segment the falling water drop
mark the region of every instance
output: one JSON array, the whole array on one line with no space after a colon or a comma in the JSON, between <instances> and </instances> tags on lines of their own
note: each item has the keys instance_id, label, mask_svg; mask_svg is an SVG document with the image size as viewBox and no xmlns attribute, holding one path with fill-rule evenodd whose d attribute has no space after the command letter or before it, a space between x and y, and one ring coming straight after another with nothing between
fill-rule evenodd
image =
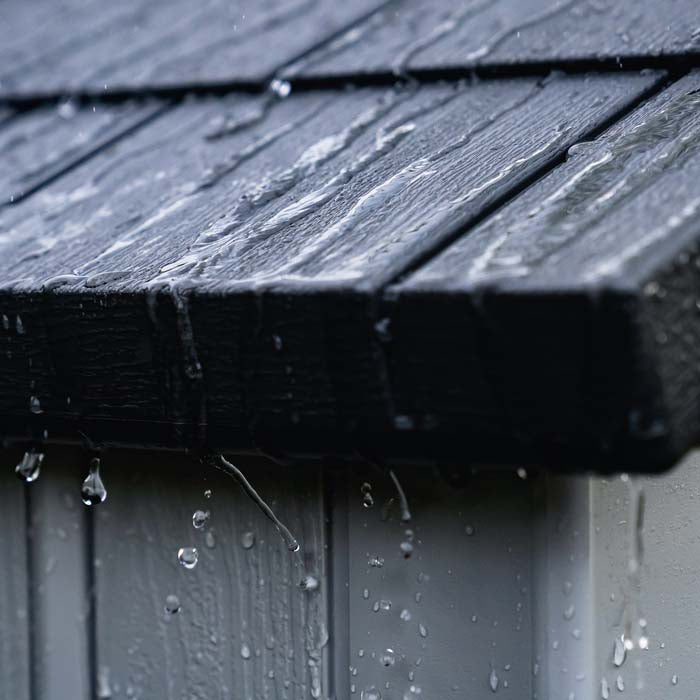
<instances>
[{"instance_id":1,"label":"falling water drop","mask_svg":"<svg viewBox=\"0 0 700 700\"><path fill-rule=\"evenodd\" d=\"M244 549L250 549L254 546L255 542L255 534L251 531L245 531L241 536L241 544Z\"/></svg>"},{"instance_id":2,"label":"falling water drop","mask_svg":"<svg viewBox=\"0 0 700 700\"><path fill-rule=\"evenodd\" d=\"M298 552L300 548L299 544L287 527L279 520L271 509L255 490L239 469L229 462L221 455L213 455L208 460L211 464L236 480L248 495L268 519L272 521L288 548L292 552Z\"/></svg>"},{"instance_id":3,"label":"falling water drop","mask_svg":"<svg viewBox=\"0 0 700 700\"><path fill-rule=\"evenodd\" d=\"M196 510L193 514L192 518L192 522L195 529L201 529L205 526L208 521L210 517L210 511Z\"/></svg>"},{"instance_id":4,"label":"falling water drop","mask_svg":"<svg viewBox=\"0 0 700 700\"><path fill-rule=\"evenodd\" d=\"M177 556L178 560L183 567L189 570L193 569L197 565L198 559L198 550L193 547L183 547L178 550Z\"/></svg>"},{"instance_id":5,"label":"falling water drop","mask_svg":"<svg viewBox=\"0 0 700 700\"><path fill-rule=\"evenodd\" d=\"M300 586L302 590L311 592L316 591L319 587L319 582L318 578L309 574L304 576L300 583Z\"/></svg>"},{"instance_id":6,"label":"falling water drop","mask_svg":"<svg viewBox=\"0 0 700 700\"><path fill-rule=\"evenodd\" d=\"M44 454L33 449L25 452L22 458L15 468L16 475L26 483L30 483L34 481L39 477L40 471L44 458Z\"/></svg>"},{"instance_id":7,"label":"falling water drop","mask_svg":"<svg viewBox=\"0 0 700 700\"><path fill-rule=\"evenodd\" d=\"M165 612L170 615L178 613L181 609L181 605L178 596L171 594L166 597L165 606Z\"/></svg>"},{"instance_id":8,"label":"falling water drop","mask_svg":"<svg viewBox=\"0 0 700 700\"><path fill-rule=\"evenodd\" d=\"M81 491L81 497L84 504L90 506L104 502L107 496L107 492L99 472L100 466L100 458L95 457L90 460L89 472L82 484Z\"/></svg>"}]
</instances>

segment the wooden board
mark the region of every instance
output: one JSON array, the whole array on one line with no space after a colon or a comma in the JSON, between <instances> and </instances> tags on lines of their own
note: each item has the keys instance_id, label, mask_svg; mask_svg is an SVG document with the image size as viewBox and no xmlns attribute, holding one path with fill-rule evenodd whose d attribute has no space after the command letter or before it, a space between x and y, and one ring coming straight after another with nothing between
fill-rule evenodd
<instances>
[{"instance_id":1,"label":"wooden board","mask_svg":"<svg viewBox=\"0 0 700 700\"><path fill-rule=\"evenodd\" d=\"M102 471L109 497L96 509L97 659L100 697L257 697L285 700L325 697L330 669L327 659L334 642L328 638L325 519L320 470L312 466L293 471L259 459L235 460L255 487L301 544L300 554L291 553L273 526L231 479L186 457L120 452L105 455ZM189 571L178 564L178 549L191 546L198 548L198 564ZM199 531L193 527L192 519L195 509L210 511L209 523ZM320 583L317 590L303 591L298 584L306 574L315 576ZM165 610L167 596L177 595L182 609L169 616ZM213 493L209 499L203 494L207 488Z\"/></svg>"},{"instance_id":2,"label":"wooden board","mask_svg":"<svg viewBox=\"0 0 700 700\"><path fill-rule=\"evenodd\" d=\"M37 109L6 124L0 131L0 148L5 166L0 173L0 205L17 202L63 174L132 131L166 107L162 105L141 106L134 104L119 106L109 106L98 104L82 107L74 102L64 101L58 105Z\"/></svg>"},{"instance_id":3,"label":"wooden board","mask_svg":"<svg viewBox=\"0 0 700 700\"><path fill-rule=\"evenodd\" d=\"M4 467L0 473L0 548L3 553L3 573L0 579L0 630L4 630L0 637L0 695L18 700L30 700L30 656L29 629L30 611L28 597L28 565L25 499L24 484L14 475L13 465L22 457L19 450L4 449L0 451Z\"/></svg>"},{"instance_id":4,"label":"wooden board","mask_svg":"<svg viewBox=\"0 0 700 700\"><path fill-rule=\"evenodd\" d=\"M81 500L81 484L88 471L88 455L80 449L46 448L42 472L36 481L29 484L31 578L30 589L33 652L31 658L32 696L48 700L89 700L93 698L93 614L90 538L90 516Z\"/></svg>"},{"instance_id":5,"label":"wooden board","mask_svg":"<svg viewBox=\"0 0 700 700\"><path fill-rule=\"evenodd\" d=\"M123 444L172 445L202 443L242 449L256 443L274 450L333 452L363 448L386 450L416 452L392 401L382 350L382 318L375 303L382 287L456 235L475 218L559 160L571 144L588 136L629 108L658 84L658 75L522 79L486 84L303 94L286 100L238 96L216 101L193 100L161 117L22 203L1 213L0 270L3 291L0 307L7 316L0 380L0 411L5 429L16 435L48 425L52 435L75 437L78 426L96 439Z\"/></svg>"},{"instance_id":6,"label":"wooden board","mask_svg":"<svg viewBox=\"0 0 700 700\"><path fill-rule=\"evenodd\" d=\"M693 0L673 0L660 6L647 2L630 2L571 0L501 0L497 2L449 0L427 3L417 0L408 0L398 5L389 5L289 67L286 76L301 80L389 79L408 74L422 78L443 79L448 76L463 75L476 67L482 75L548 72L556 67L577 70L604 67L608 69L655 67L685 67L699 64L700 44L697 5Z\"/></svg>"},{"instance_id":7,"label":"wooden board","mask_svg":"<svg viewBox=\"0 0 700 700\"><path fill-rule=\"evenodd\" d=\"M28 3L10 0L3 5L3 21L0 32L0 96L29 98L68 93L114 94L124 90L181 89L189 86L214 87L222 85L264 83L284 64L302 55L383 4L382 0L358 0L349 4L330 0L272 0L228 2L213 0L193 3L181 0L171 2L134 0L107 5L99 0L64 0L59 4L50 0Z\"/></svg>"},{"instance_id":8,"label":"wooden board","mask_svg":"<svg viewBox=\"0 0 700 700\"><path fill-rule=\"evenodd\" d=\"M499 443L504 455L546 449L590 461L595 451L599 464L626 466L671 463L698 439L697 326L697 228L694 217L700 204L693 186L700 171L700 76L695 74L681 80L592 143L578 144L564 163L484 223L469 232L410 277L387 291L394 339L391 356L396 405L419 425L425 413L434 413L456 433L463 430L465 411L492 425L500 422L499 433L512 436ZM442 348L438 364L433 342Z\"/></svg>"}]
</instances>

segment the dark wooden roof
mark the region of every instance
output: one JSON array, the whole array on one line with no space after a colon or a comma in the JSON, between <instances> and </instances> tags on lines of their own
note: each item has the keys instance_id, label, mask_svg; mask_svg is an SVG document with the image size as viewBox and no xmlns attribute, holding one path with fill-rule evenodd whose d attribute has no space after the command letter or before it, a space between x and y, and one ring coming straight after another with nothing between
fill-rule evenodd
<instances>
[{"instance_id":1,"label":"dark wooden roof","mask_svg":"<svg viewBox=\"0 0 700 700\"><path fill-rule=\"evenodd\" d=\"M691 2L654 6L581 2L422 3L263 2L232 10L230 3L129 2L113 6L92 2L7 3L1 37L0 186L0 423L7 440L46 439L164 447L212 447L296 454L365 453L371 457L539 465L560 469L657 469L669 466L698 439L698 325L696 260L700 77L686 73L696 60ZM493 69L487 80L468 73L477 64Z\"/></svg>"}]
</instances>

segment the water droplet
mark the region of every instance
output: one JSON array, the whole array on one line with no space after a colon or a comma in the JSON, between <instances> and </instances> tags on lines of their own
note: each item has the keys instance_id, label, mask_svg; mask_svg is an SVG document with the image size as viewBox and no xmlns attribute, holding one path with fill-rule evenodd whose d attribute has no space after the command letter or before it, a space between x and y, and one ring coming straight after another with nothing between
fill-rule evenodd
<instances>
[{"instance_id":1,"label":"water droplet","mask_svg":"<svg viewBox=\"0 0 700 700\"><path fill-rule=\"evenodd\" d=\"M392 604L390 600L383 599L378 601L374 603L373 609L375 612L382 611L387 612L391 610Z\"/></svg>"},{"instance_id":2,"label":"water droplet","mask_svg":"<svg viewBox=\"0 0 700 700\"><path fill-rule=\"evenodd\" d=\"M17 334L22 335L25 333L25 329L20 315L18 314L16 317L16 321L15 326Z\"/></svg>"},{"instance_id":3,"label":"water droplet","mask_svg":"<svg viewBox=\"0 0 700 700\"><path fill-rule=\"evenodd\" d=\"M68 120L74 117L77 112L77 107L74 101L70 99L63 99L58 105L57 110L58 114L61 119Z\"/></svg>"},{"instance_id":4,"label":"water droplet","mask_svg":"<svg viewBox=\"0 0 700 700\"><path fill-rule=\"evenodd\" d=\"M489 686L492 692L496 693L498 691L499 683L499 679L494 668L492 668L489 677Z\"/></svg>"},{"instance_id":5,"label":"water droplet","mask_svg":"<svg viewBox=\"0 0 700 700\"><path fill-rule=\"evenodd\" d=\"M205 498L210 499L212 496L212 490L210 489L206 489L204 492L204 496Z\"/></svg>"},{"instance_id":6,"label":"water droplet","mask_svg":"<svg viewBox=\"0 0 700 700\"><path fill-rule=\"evenodd\" d=\"M563 615L564 619L568 620L572 620L574 618L575 614L575 607L574 605L570 605L564 610Z\"/></svg>"},{"instance_id":7,"label":"water droplet","mask_svg":"<svg viewBox=\"0 0 700 700\"><path fill-rule=\"evenodd\" d=\"M519 478L523 480L526 480L528 476L527 471L523 468L522 467L517 469L516 473Z\"/></svg>"},{"instance_id":8,"label":"water droplet","mask_svg":"<svg viewBox=\"0 0 700 700\"><path fill-rule=\"evenodd\" d=\"M178 550L177 556L180 563L183 567L189 570L193 569L197 565L198 559L198 550L193 547L183 547Z\"/></svg>"},{"instance_id":9,"label":"water droplet","mask_svg":"<svg viewBox=\"0 0 700 700\"><path fill-rule=\"evenodd\" d=\"M255 542L255 534L251 531L246 531L241 536L241 543L244 549L250 549L254 546Z\"/></svg>"},{"instance_id":10,"label":"water droplet","mask_svg":"<svg viewBox=\"0 0 700 700\"><path fill-rule=\"evenodd\" d=\"M181 609L181 605L178 596L171 594L166 597L165 606L165 612L169 614L174 614L178 613Z\"/></svg>"},{"instance_id":11,"label":"water droplet","mask_svg":"<svg viewBox=\"0 0 700 700\"><path fill-rule=\"evenodd\" d=\"M362 499L362 503L365 508L371 508L374 504L374 500L371 492L373 487L368 482L364 482L361 486Z\"/></svg>"},{"instance_id":12,"label":"water droplet","mask_svg":"<svg viewBox=\"0 0 700 700\"><path fill-rule=\"evenodd\" d=\"M649 645L649 638L643 635L639 638L638 642L639 648L643 650L647 650Z\"/></svg>"},{"instance_id":13,"label":"water droplet","mask_svg":"<svg viewBox=\"0 0 700 700\"><path fill-rule=\"evenodd\" d=\"M626 648L623 637L615 639L614 646L613 657L613 661L614 665L618 668L622 666L626 658Z\"/></svg>"},{"instance_id":14,"label":"water droplet","mask_svg":"<svg viewBox=\"0 0 700 700\"><path fill-rule=\"evenodd\" d=\"M620 692L624 692L625 688L624 680L621 675L618 675L616 679L616 686L618 691Z\"/></svg>"},{"instance_id":15,"label":"water droplet","mask_svg":"<svg viewBox=\"0 0 700 700\"><path fill-rule=\"evenodd\" d=\"M408 541L405 541L400 544L400 549L402 554L404 558L410 558L414 551L414 547L412 543Z\"/></svg>"},{"instance_id":16,"label":"water droplet","mask_svg":"<svg viewBox=\"0 0 700 700\"><path fill-rule=\"evenodd\" d=\"M210 511L196 510L193 514L192 518L192 522L195 529L201 529L205 526L208 521L210 517Z\"/></svg>"},{"instance_id":17,"label":"water droplet","mask_svg":"<svg viewBox=\"0 0 700 700\"><path fill-rule=\"evenodd\" d=\"M361 700L382 700L382 696L380 691L374 686L370 686L361 691Z\"/></svg>"},{"instance_id":18,"label":"water droplet","mask_svg":"<svg viewBox=\"0 0 700 700\"><path fill-rule=\"evenodd\" d=\"M283 342L281 336L277 335L278 334L273 334L272 336L273 344L275 348L275 350L280 351L282 350L283 346Z\"/></svg>"},{"instance_id":19,"label":"water droplet","mask_svg":"<svg viewBox=\"0 0 700 700\"><path fill-rule=\"evenodd\" d=\"M368 566L375 568L380 568L384 566L384 559L376 554L372 555L368 558Z\"/></svg>"},{"instance_id":20,"label":"water droplet","mask_svg":"<svg viewBox=\"0 0 700 700\"><path fill-rule=\"evenodd\" d=\"M418 629L419 629L419 633L421 637L425 638L428 636L428 632L426 628L423 624L419 624Z\"/></svg>"},{"instance_id":21,"label":"water droplet","mask_svg":"<svg viewBox=\"0 0 700 700\"><path fill-rule=\"evenodd\" d=\"M469 537L473 536L475 532L475 528L471 525L467 525L465 528L465 532Z\"/></svg>"},{"instance_id":22,"label":"water droplet","mask_svg":"<svg viewBox=\"0 0 700 700\"><path fill-rule=\"evenodd\" d=\"M368 599L370 594L369 589L365 588L363 591L363 595L362 593L364 599Z\"/></svg>"},{"instance_id":23,"label":"water droplet","mask_svg":"<svg viewBox=\"0 0 700 700\"><path fill-rule=\"evenodd\" d=\"M388 667L393 666L395 662L395 652L391 648L387 648L380 654L379 659L380 662L383 666Z\"/></svg>"},{"instance_id":24,"label":"water droplet","mask_svg":"<svg viewBox=\"0 0 700 700\"><path fill-rule=\"evenodd\" d=\"M243 643L241 647L241 657L246 660L250 659L251 657L251 652L250 648L247 644Z\"/></svg>"},{"instance_id":25,"label":"water droplet","mask_svg":"<svg viewBox=\"0 0 700 700\"><path fill-rule=\"evenodd\" d=\"M29 402L29 406L31 413L36 414L40 414L44 411L42 410L40 401L38 397L31 395Z\"/></svg>"},{"instance_id":26,"label":"water droplet","mask_svg":"<svg viewBox=\"0 0 700 700\"><path fill-rule=\"evenodd\" d=\"M90 460L89 472L82 484L81 491L81 497L84 504L90 506L104 502L107 496L107 491L101 478L99 470L100 468L100 458L96 457Z\"/></svg>"},{"instance_id":27,"label":"water droplet","mask_svg":"<svg viewBox=\"0 0 700 700\"><path fill-rule=\"evenodd\" d=\"M678 684L679 680L678 675L674 674L671 679L671 684L675 686L676 685Z\"/></svg>"},{"instance_id":28,"label":"water droplet","mask_svg":"<svg viewBox=\"0 0 700 700\"><path fill-rule=\"evenodd\" d=\"M270 90L278 97L282 99L287 98L290 94L292 89L291 84L287 81L275 78L270 83Z\"/></svg>"},{"instance_id":29,"label":"water droplet","mask_svg":"<svg viewBox=\"0 0 700 700\"><path fill-rule=\"evenodd\" d=\"M422 691L421 686L411 685L407 691L403 694L403 700L417 700L417 697L421 695Z\"/></svg>"},{"instance_id":30,"label":"water droplet","mask_svg":"<svg viewBox=\"0 0 700 700\"><path fill-rule=\"evenodd\" d=\"M602 700L609 700L610 694L610 690L609 685L607 679L603 677L601 680L601 696Z\"/></svg>"},{"instance_id":31,"label":"water droplet","mask_svg":"<svg viewBox=\"0 0 700 700\"><path fill-rule=\"evenodd\" d=\"M311 592L316 591L319 587L319 580L315 576L311 575L305 575L300 584L300 586L303 590Z\"/></svg>"},{"instance_id":32,"label":"water droplet","mask_svg":"<svg viewBox=\"0 0 700 700\"><path fill-rule=\"evenodd\" d=\"M205 535L205 543L208 548L214 548L215 546L215 539L214 535L212 531L208 531Z\"/></svg>"},{"instance_id":33,"label":"water droplet","mask_svg":"<svg viewBox=\"0 0 700 700\"><path fill-rule=\"evenodd\" d=\"M400 619L406 622L410 621L412 617L411 612L407 609L403 609L400 614Z\"/></svg>"},{"instance_id":34,"label":"water droplet","mask_svg":"<svg viewBox=\"0 0 700 700\"><path fill-rule=\"evenodd\" d=\"M22 458L15 468L16 475L26 483L30 483L34 481L39 477L41 468L44 458L44 454L33 449L25 452Z\"/></svg>"}]
</instances>

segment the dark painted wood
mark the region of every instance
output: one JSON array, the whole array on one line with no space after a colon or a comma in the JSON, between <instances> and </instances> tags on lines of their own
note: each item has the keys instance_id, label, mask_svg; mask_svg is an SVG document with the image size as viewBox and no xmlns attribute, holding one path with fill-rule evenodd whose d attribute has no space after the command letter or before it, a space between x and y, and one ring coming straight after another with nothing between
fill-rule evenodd
<instances>
[{"instance_id":1,"label":"dark painted wood","mask_svg":"<svg viewBox=\"0 0 700 700\"><path fill-rule=\"evenodd\" d=\"M289 552L278 532L232 479L183 455L153 457L153 453L111 452L104 457L102 470L108 493L107 501L95 507L97 697L256 697L285 700L327 697L328 657L336 641L328 638L328 589L325 512L319 467L311 465L293 471L255 457L234 460L300 543L300 553ZM177 553L181 547L197 547L198 563L190 571L179 565ZM193 512L198 509L211 513L203 529L193 528ZM181 606L177 614L166 613L166 598L175 594ZM318 588L306 591L298 585L307 574L316 578ZM209 499L204 496L206 488L213 492Z\"/></svg>"},{"instance_id":2,"label":"dark painted wood","mask_svg":"<svg viewBox=\"0 0 700 700\"><path fill-rule=\"evenodd\" d=\"M182 86L264 82L282 65L302 55L383 4L383 0L357 0L351 3L332 0L240 0L234 3L223 0L205 0L201 2L132 0L116 3L106 3L99 0L63 0L59 3L48 0L27 3L20 0L9 0L3 4L3 19L0 32L0 96L29 97L70 92L108 94L127 89L164 89Z\"/></svg>"},{"instance_id":3,"label":"dark painted wood","mask_svg":"<svg viewBox=\"0 0 700 700\"><path fill-rule=\"evenodd\" d=\"M9 122L0 131L0 150L2 154L4 167L0 173L0 205L15 203L90 157L117 139L124 136L165 108L161 105L140 106L133 104L118 106L108 106L101 104L81 107L74 102L66 101L57 105L34 110Z\"/></svg>"},{"instance_id":4,"label":"dark painted wood","mask_svg":"<svg viewBox=\"0 0 700 700\"><path fill-rule=\"evenodd\" d=\"M394 406L383 350L390 332L377 305L382 287L443 245L495 203L561 158L568 146L594 132L656 85L658 75L505 80L486 84L300 94L289 99L235 96L220 100L192 100L156 120L20 204L0 212L0 310L7 317L1 336L0 408L3 429L15 437L38 438L46 425L53 438L75 439L79 429L95 440L126 444L175 445L203 443L239 449L257 445L276 451L311 452L369 450L414 456L454 452L455 445L423 430L417 444L408 437L406 416Z\"/></svg>"},{"instance_id":5,"label":"dark painted wood","mask_svg":"<svg viewBox=\"0 0 700 700\"><path fill-rule=\"evenodd\" d=\"M600 63L613 67L700 64L700 38L698 9L695 0L671 0L660 5L649 2L568 0L472 0L443 0L427 3L420 0L408 0L378 11L359 24L291 66L286 74L299 78L323 78L414 73L439 77L477 67L496 72L547 71L556 66L583 64L590 67Z\"/></svg>"},{"instance_id":6,"label":"dark painted wood","mask_svg":"<svg viewBox=\"0 0 700 700\"><path fill-rule=\"evenodd\" d=\"M21 451L14 449L4 449L0 451L3 467L0 473L0 549L3 553L3 572L0 578L0 633L0 695L16 700L30 700L30 658L29 629L30 611L28 597L28 564L24 484L13 473L13 466L21 457Z\"/></svg>"},{"instance_id":7,"label":"dark painted wood","mask_svg":"<svg viewBox=\"0 0 700 700\"><path fill-rule=\"evenodd\" d=\"M405 280L387 290L393 339L389 353L395 405L425 431L429 413L447 432L464 434L468 445L476 438L465 427L469 414L491 431L504 456L548 451L570 460L614 467L671 463L700 438L700 387L698 369L698 310L700 303L697 214L700 204L695 184L700 176L700 75L694 74L676 83L593 142L573 146L565 163Z\"/></svg>"}]
</instances>

